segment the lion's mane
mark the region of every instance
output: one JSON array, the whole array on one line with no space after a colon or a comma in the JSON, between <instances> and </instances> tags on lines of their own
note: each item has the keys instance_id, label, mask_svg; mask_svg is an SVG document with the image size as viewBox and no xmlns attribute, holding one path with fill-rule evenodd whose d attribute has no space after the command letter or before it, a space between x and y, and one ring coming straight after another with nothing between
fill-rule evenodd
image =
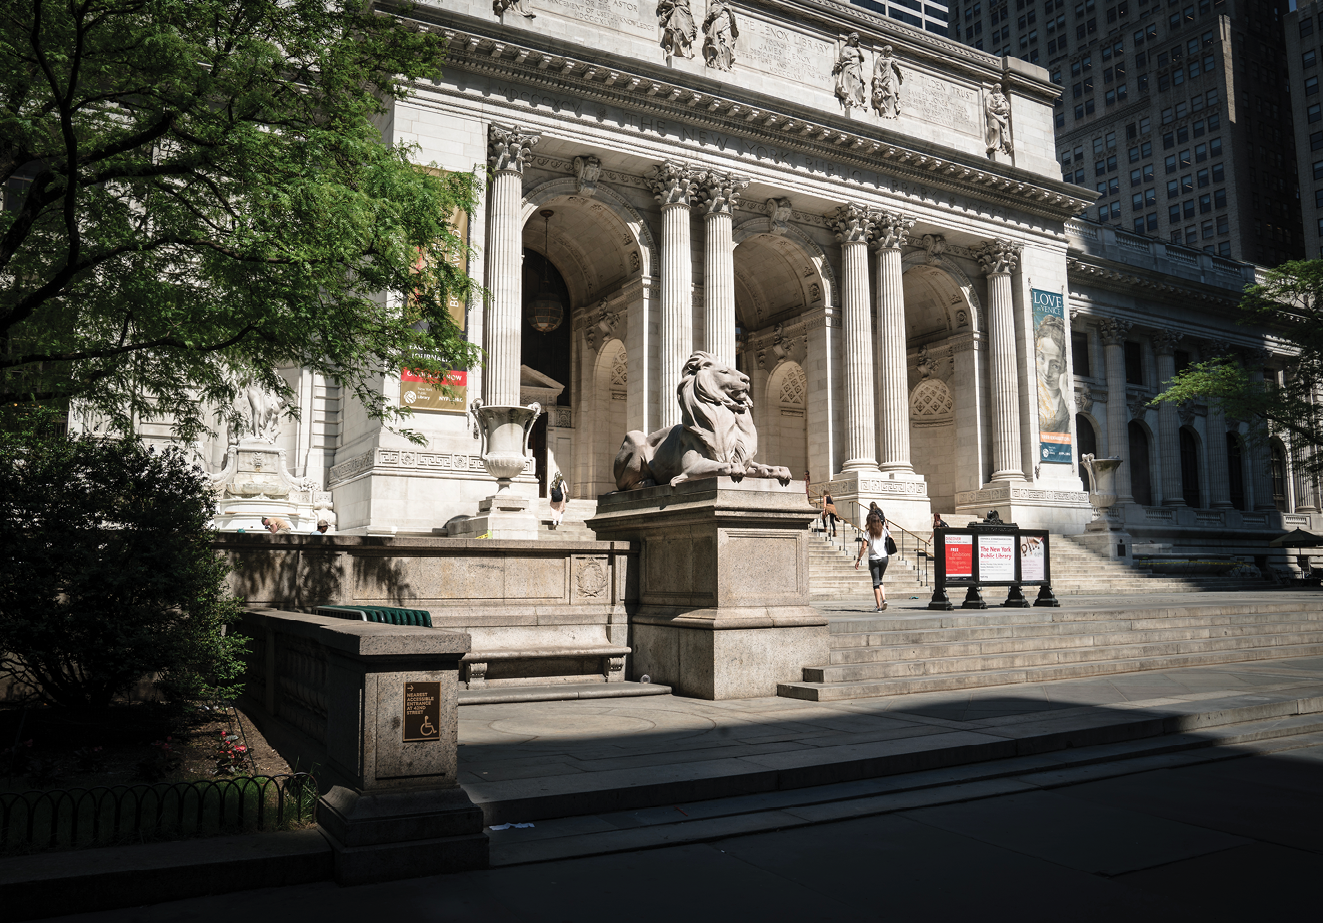
<instances>
[{"instance_id":1,"label":"lion's mane","mask_svg":"<svg viewBox=\"0 0 1323 923\"><path fill-rule=\"evenodd\" d=\"M746 390L737 396L722 386L716 371L714 358L706 352L695 352L686 363L677 390L683 426L706 446L716 461L746 464L757 452L757 437L752 418L752 402Z\"/></svg>"}]
</instances>

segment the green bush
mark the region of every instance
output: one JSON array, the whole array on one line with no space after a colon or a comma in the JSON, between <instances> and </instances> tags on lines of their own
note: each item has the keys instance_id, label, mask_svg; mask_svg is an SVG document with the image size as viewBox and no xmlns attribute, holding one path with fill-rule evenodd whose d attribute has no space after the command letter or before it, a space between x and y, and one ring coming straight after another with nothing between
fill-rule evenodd
<instances>
[{"instance_id":1,"label":"green bush","mask_svg":"<svg viewBox=\"0 0 1323 923\"><path fill-rule=\"evenodd\" d=\"M144 677L153 676L167 700L178 703L233 696L241 669L242 638L224 633L241 611L241 602L230 595L226 582L228 567L212 549L213 496L206 476L174 448L160 453L135 441L53 435L28 426L25 432L0 432L0 610L0 653L10 674L33 699L73 710L102 709Z\"/></svg>"}]
</instances>

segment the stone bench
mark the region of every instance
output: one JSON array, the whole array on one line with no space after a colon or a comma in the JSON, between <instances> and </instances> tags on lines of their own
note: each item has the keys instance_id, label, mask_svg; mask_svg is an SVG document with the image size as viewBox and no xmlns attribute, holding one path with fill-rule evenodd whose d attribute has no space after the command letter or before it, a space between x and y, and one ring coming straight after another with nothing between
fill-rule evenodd
<instances>
[{"instance_id":1,"label":"stone bench","mask_svg":"<svg viewBox=\"0 0 1323 923\"><path fill-rule=\"evenodd\" d=\"M500 686L514 686L553 683L588 682L599 676L607 683L623 681L625 660L632 650L626 646L603 644L598 645L556 646L476 650L468 652L461 660L462 678L468 689L489 688L489 684Z\"/></svg>"}]
</instances>

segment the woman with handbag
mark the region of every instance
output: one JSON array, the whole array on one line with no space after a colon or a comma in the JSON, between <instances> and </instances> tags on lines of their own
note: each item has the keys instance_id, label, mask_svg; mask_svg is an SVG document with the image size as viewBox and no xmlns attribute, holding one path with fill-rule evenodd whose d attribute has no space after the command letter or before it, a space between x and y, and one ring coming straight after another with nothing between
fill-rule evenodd
<instances>
[{"instance_id":1,"label":"woman with handbag","mask_svg":"<svg viewBox=\"0 0 1323 923\"><path fill-rule=\"evenodd\" d=\"M855 563L855 569L859 568L866 551L872 579L876 605L875 612L887 609L883 584L883 577L891 554L895 550L895 545L882 517L871 511L865 522L864 539L861 543L859 553Z\"/></svg>"},{"instance_id":2,"label":"woman with handbag","mask_svg":"<svg viewBox=\"0 0 1323 923\"><path fill-rule=\"evenodd\" d=\"M550 491L550 507L552 515L551 529L556 529L561 523L568 501L569 484L558 470L553 480Z\"/></svg>"},{"instance_id":3,"label":"woman with handbag","mask_svg":"<svg viewBox=\"0 0 1323 923\"><path fill-rule=\"evenodd\" d=\"M824 532L829 532L831 538L836 538L837 528L838 512L830 493L824 493L823 498L824 507L823 508L822 518L824 526Z\"/></svg>"}]
</instances>

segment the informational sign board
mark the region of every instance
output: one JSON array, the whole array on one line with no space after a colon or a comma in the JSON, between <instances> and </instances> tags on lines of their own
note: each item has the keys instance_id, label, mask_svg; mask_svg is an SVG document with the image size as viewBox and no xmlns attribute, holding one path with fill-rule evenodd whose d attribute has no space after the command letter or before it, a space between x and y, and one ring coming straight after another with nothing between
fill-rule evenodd
<instances>
[{"instance_id":1,"label":"informational sign board","mask_svg":"<svg viewBox=\"0 0 1323 923\"><path fill-rule=\"evenodd\" d=\"M1046 580L1046 557L1047 545L1043 540L1033 535L1022 534L1019 541L1020 568L1021 576L1026 583Z\"/></svg>"},{"instance_id":2,"label":"informational sign board","mask_svg":"<svg viewBox=\"0 0 1323 923\"><path fill-rule=\"evenodd\" d=\"M968 534L947 536L944 548L945 571L948 579L973 578L973 536Z\"/></svg>"},{"instance_id":3,"label":"informational sign board","mask_svg":"<svg viewBox=\"0 0 1323 923\"><path fill-rule=\"evenodd\" d=\"M1073 389L1067 366L1068 338L1065 323L1064 299L1060 293L1031 289L1032 305L1035 333L1035 350L1037 371L1040 442L1040 457L1043 462L1071 464L1073 460L1070 427L1073 414Z\"/></svg>"},{"instance_id":4,"label":"informational sign board","mask_svg":"<svg viewBox=\"0 0 1323 923\"><path fill-rule=\"evenodd\" d=\"M419 412L466 414L468 408L467 370L451 370L443 379L423 378L408 370L402 370L400 376L399 406ZM463 245L447 253L446 260L458 269L465 269L469 237L469 219L467 213L456 208L451 221ZM447 311L461 333L467 335L467 304L452 292L447 297Z\"/></svg>"},{"instance_id":5,"label":"informational sign board","mask_svg":"<svg viewBox=\"0 0 1323 923\"><path fill-rule=\"evenodd\" d=\"M1016 574L1015 535L978 535L977 539L980 580L985 583L1016 582Z\"/></svg>"},{"instance_id":6,"label":"informational sign board","mask_svg":"<svg viewBox=\"0 0 1323 923\"><path fill-rule=\"evenodd\" d=\"M403 742L423 742L440 740L440 716L441 700L440 681L414 681L404 683L403 698Z\"/></svg>"}]
</instances>

